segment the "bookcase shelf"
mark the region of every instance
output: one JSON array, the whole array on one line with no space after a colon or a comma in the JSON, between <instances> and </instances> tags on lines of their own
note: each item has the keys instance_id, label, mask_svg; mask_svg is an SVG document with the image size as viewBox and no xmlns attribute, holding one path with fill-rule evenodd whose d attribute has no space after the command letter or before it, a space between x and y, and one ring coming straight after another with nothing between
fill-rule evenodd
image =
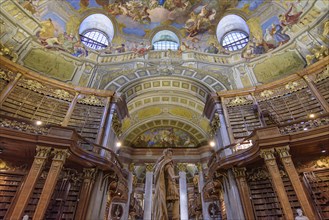
<instances>
[{"instance_id":1,"label":"bookcase shelf","mask_svg":"<svg viewBox=\"0 0 329 220\"><path fill-rule=\"evenodd\" d=\"M16 194L16 193L20 186L22 182L24 175L20 174L11 174L0 172L0 219L4 219L4 218L12 203Z\"/></svg>"},{"instance_id":2,"label":"bookcase shelf","mask_svg":"<svg viewBox=\"0 0 329 220\"><path fill-rule=\"evenodd\" d=\"M324 169L326 170L321 170L310 172L304 172L303 175L303 180L307 188L312 199L314 205L318 211L318 213L321 217L321 219L328 220L329 220L329 169Z\"/></svg>"}]
</instances>

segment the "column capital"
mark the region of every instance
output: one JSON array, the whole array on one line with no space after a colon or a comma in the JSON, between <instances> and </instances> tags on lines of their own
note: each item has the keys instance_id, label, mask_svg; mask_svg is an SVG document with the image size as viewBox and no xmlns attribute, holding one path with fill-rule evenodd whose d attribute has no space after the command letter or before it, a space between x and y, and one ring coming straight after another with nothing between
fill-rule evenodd
<instances>
[{"instance_id":1,"label":"column capital","mask_svg":"<svg viewBox=\"0 0 329 220\"><path fill-rule=\"evenodd\" d=\"M260 155L266 162L266 160L270 160L275 159L274 152L274 148L269 148L271 149L263 149L260 151Z\"/></svg>"},{"instance_id":2,"label":"column capital","mask_svg":"<svg viewBox=\"0 0 329 220\"><path fill-rule=\"evenodd\" d=\"M186 172L187 168L187 164L185 163L179 163L178 162L177 167L180 173L181 172Z\"/></svg>"},{"instance_id":3,"label":"column capital","mask_svg":"<svg viewBox=\"0 0 329 220\"><path fill-rule=\"evenodd\" d=\"M153 172L154 164L152 163L148 163L144 165L146 165L146 171L149 172Z\"/></svg>"},{"instance_id":4,"label":"column capital","mask_svg":"<svg viewBox=\"0 0 329 220\"><path fill-rule=\"evenodd\" d=\"M135 167L135 164L134 163L130 163L129 166L128 170L131 172L133 172Z\"/></svg>"},{"instance_id":5,"label":"column capital","mask_svg":"<svg viewBox=\"0 0 329 220\"><path fill-rule=\"evenodd\" d=\"M202 165L199 161L196 165L199 172L203 172Z\"/></svg>"},{"instance_id":6,"label":"column capital","mask_svg":"<svg viewBox=\"0 0 329 220\"><path fill-rule=\"evenodd\" d=\"M53 160L63 161L63 163L66 159L66 158L70 156L69 150L67 149L57 149L55 148L52 153L54 156Z\"/></svg>"},{"instance_id":7,"label":"column capital","mask_svg":"<svg viewBox=\"0 0 329 220\"><path fill-rule=\"evenodd\" d=\"M289 155L289 151L290 149L288 145L287 146L279 147L275 148L275 149L278 153L280 157L280 158L291 157L290 153Z\"/></svg>"},{"instance_id":8,"label":"column capital","mask_svg":"<svg viewBox=\"0 0 329 220\"><path fill-rule=\"evenodd\" d=\"M83 171L83 179L93 179L95 178L96 170L98 169L94 168L84 168Z\"/></svg>"},{"instance_id":9,"label":"column capital","mask_svg":"<svg viewBox=\"0 0 329 220\"><path fill-rule=\"evenodd\" d=\"M46 158L48 157L51 150L51 147L46 147L37 145L36 148L36 156L34 157L42 158Z\"/></svg>"},{"instance_id":10,"label":"column capital","mask_svg":"<svg viewBox=\"0 0 329 220\"><path fill-rule=\"evenodd\" d=\"M232 172L233 170L234 175L236 178L239 177L246 177L246 168L244 167L233 167Z\"/></svg>"}]
</instances>

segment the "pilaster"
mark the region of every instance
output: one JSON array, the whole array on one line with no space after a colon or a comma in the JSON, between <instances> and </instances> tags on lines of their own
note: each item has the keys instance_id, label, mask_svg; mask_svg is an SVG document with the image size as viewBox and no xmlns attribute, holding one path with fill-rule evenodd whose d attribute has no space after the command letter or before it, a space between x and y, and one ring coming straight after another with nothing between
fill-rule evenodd
<instances>
[{"instance_id":1,"label":"pilaster","mask_svg":"<svg viewBox=\"0 0 329 220\"><path fill-rule=\"evenodd\" d=\"M299 175L298 174L291 158L291 156L289 153L289 146L283 146L285 147L281 147L275 148L279 155L281 159L283 165L288 175L298 199L304 212L309 219L316 219L316 214L313 210L310 201L309 201L302 185L299 179Z\"/></svg>"},{"instance_id":2,"label":"pilaster","mask_svg":"<svg viewBox=\"0 0 329 220\"><path fill-rule=\"evenodd\" d=\"M53 193L60 173L67 157L71 154L69 152L66 148L65 150L61 149L54 149L53 153L54 155L51 166L49 171L42 191L39 200L34 214L33 219L43 219Z\"/></svg>"},{"instance_id":3,"label":"pilaster","mask_svg":"<svg viewBox=\"0 0 329 220\"><path fill-rule=\"evenodd\" d=\"M13 220L21 219L26 206L33 191L36 183L42 171L51 150L51 149L52 148L48 147L37 146L36 151L36 155L26 179L18 195L18 198L12 210L11 214L9 214L8 219Z\"/></svg>"},{"instance_id":4,"label":"pilaster","mask_svg":"<svg viewBox=\"0 0 329 220\"><path fill-rule=\"evenodd\" d=\"M81 220L85 219L86 214L88 206L89 200L90 200L90 196L94 183L96 171L96 168L84 168L83 171L84 175L83 176L83 183L81 189L81 191L79 197L79 201L75 216L75 220Z\"/></svg>"},{"instance_id":5,"label":"pilaster","mask_svg":"<svg viewBox=\"0 0 329 220\"><path fill-rule=\"evenodd\" d=\"M242 168L233 168L233 172L236 179L237 184L241 199L245 216L246 219L255 219L255 217L253 211L253 207L251 203L250 196L249 188L247 183L246 176L246 168L244 167L240 167Z\"/></svg>"},{"instance_id":6,"label":"pilaster","mask_svg":"<svg viewBox=\"0 0 329 220\"><path fill-rule=\"evenodd\" d=\"M265 160L265 163L271 177L273 186L274 186L276 192L281 205L281 207L283 211L285 219L294 219L294 217L284 186L274 155L274 149L272 148L270 149L265 149L261 150L260 156Z\"/></svg>"}]
</instances>

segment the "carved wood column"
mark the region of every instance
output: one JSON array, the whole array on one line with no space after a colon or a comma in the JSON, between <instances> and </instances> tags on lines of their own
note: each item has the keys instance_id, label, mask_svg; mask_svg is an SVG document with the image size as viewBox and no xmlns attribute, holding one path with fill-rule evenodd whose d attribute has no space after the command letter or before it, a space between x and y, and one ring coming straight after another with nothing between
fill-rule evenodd
<instances>
[{"instance_id":1,"label":"carved wood column","mask_svg":"<svg viewBox=\"0 0 329 220\"><path fill-rule=\"evenodd\" d=\"M60 124L65 127L69 125L68 124L74 109L79 97L79 93L76 93L75 96L71 102L68 110L64 119L63 118L63 122Z\"/></svg>"},{"instance_id":2,"label":"carved wood column","mask_svg":"<svg viewBox=\"0 0 329 220\"><path fill-rule=\"evenodd\" d=\"M79 201L78 206L76 212L75 219L78 220L84 220L88 209L88 205L90 198L90 196L94 182L96 170L95 168L84 168L83 170L84 174L83 181L80 194L79 197Z\"/></svg>"},{"instance_id":3,"label":"carved wood column","mask_svg":"<svg viewBox=\"0 0 329 220\"><path fill-rule=\"evenodd\" d=\"M54 149L53 153L54 155L51 166L49 171L43 188L40 197L34 214L33 219L37 220L39 219L43 219L53 193L60 173L67 157L70 155L67 149L64 150L60 149Z\"/></svg>"},{"instance_id":4,"label":"carved wood column","mask_svg":"<svg viewBox=\"0 0 329 220\"><path fill-rule=\"evenodd\" d=\"M303 187L299 179L299 176L296 170L290 155L289 152L289 146L283 146L285 147L280 147L276 148L277 153L278 152L282 162L291 182L295 192L304 212L309 219L316 219L316 213L313 212L312 206L309 200L308 199Z\"/></svg>"},{"instance_id":5,"label":"carved wood column","mask_svg":"<svg viewBox=\"0 0 329 220\"><path fill-rule=\"evenodd\" d=\"M284 184L281 177L274 155L274 149L272 148L270 149L265 149L261 150L260 157L264 158L266 166L270 174L272 181L273 185L279 200L284 214L285 219L294 219L294 216L290 205L289 200L284 187Z\"/></svg>"},{"instance_id":6,"label":"carved wood column","mask_svg":"<svg viewBox=\"0 0 329 220\"><path fill-rule=\"evenodd\" d=\"M234 137L230 122L229 120L227 108L226 106L224 97L221 97L221 101L223 112L225 117L227 130L229 135L230 141L230 143L234 143L235 140Z\"/></svg>"},{"instance_id":7,"label":"carved wood column","mask_svg":"<svg viewBox=\"0 0 329 220\"><path fill-rule=\"evenodd\" d=\"M250 196L249 189L246 178L246 168L244 167L240 168L233 168L233 172L236 179L236 180L242 203L245 216L246 219L255 219L254 213L253 212L253 208L251 202Z\"/></svg>"},{"instance_id":8,"label":"carved wood column","mask_svg":"<svg viewBox=\"0 0 329 220\"><path fill-rule=\"evenodd\" d=\"M8 217L8 219L13 220L21 219L26 206L33 191L36 183L39 177L43 170L44 165L51 150L51 148L49 147L45 147L37 146L36 151L38 152L37 153L34 160L26 179L20 191L19 190L18 198L13 208Z\"/></svg>"},{"instance_id":9,"label":"carved wood column","mask_svg":"<svg viewBox=\"0 0 329 220\"><path fill-rule=\"evenodd\" d=\"M308 76L304 75L303 78L307 84L307 86L308 86L315 97L319 102L323 109L327 112L329 112L329 104L323 96L318 90L315 85L313 80Z\"/></svg>"}]
</instances>

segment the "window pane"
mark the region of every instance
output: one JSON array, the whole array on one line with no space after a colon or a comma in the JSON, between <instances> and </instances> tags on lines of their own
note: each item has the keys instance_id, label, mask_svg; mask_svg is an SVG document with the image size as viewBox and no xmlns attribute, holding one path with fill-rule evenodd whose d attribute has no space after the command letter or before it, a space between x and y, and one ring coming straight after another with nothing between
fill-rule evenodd
<instances>
[{"instance_id":1,"label":"window pane","mask_svg":"<svg viewBox=\"0 0 329 220\"><path fill-rule=\"evenodd\" d=\"M248 35L245 33L241 31L232 31L223 36L222 45L226 50L233 51L239 50L245 47L247 44L249 40Z\"/></svg>"}]
</instances>

